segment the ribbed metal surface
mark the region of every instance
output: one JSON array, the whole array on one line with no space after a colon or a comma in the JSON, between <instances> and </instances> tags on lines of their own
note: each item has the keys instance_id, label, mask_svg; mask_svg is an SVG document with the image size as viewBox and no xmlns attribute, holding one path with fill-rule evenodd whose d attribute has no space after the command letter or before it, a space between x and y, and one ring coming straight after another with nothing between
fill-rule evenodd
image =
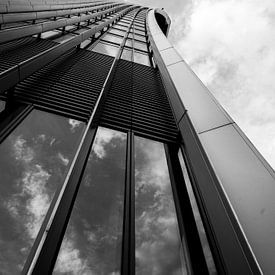
<instances>
[{"instance_id":1,"label":"ribbed metal surface","mask_svg":"<svg viewBox=\"0 0 275 275\"><path fill-rule=\"evenodd\" d=\"M127 130L131 129L136 133L142 136L150 137L154 139L169 141L176 141L178 133L169 104L164 91L158 72L153 68L123 60L120 60L109 92L105 103L101 119L101 125L104 126Z\"/></svg>"},{"instance_id":2,"label":"ribbed metal surface","mask_svg":"<svg viewBox=\"0 0 275 275\"><path fill-rule=\"evenodd\" d=\"M26 60L58 44L57 43L49 40L39 39L31 37L27 37L13 41L0 45L0 73L20 63L21 62Z\"/></svg>"},{"instance_id":3,"label":"ribbed metal surface","mask_svg":"<svg viewBox=\"0 0 275 275\"><path fill-rule=\"evenodd\" d=\"M30 103L48 110L52 112L58 113L82 120L87 120L91 113L96 100L111 66L113 58L108 56L84 50L74 50L64 55L35 73L17 85L14 92L15 98L21 102Z\"/></svg>"}]
</instances>

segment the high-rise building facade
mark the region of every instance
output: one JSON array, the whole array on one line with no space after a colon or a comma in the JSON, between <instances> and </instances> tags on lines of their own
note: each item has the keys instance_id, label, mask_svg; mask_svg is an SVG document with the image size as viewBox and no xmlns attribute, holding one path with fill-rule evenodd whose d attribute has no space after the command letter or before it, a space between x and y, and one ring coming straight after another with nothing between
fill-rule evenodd
<instances>
[{"instance_id":1,"label":"high-rise building facade","mask_svg":"<svg viewBox=\"0 0 275 275\"><path fill-rule=\"evenodd\" d=\"M0 215L0 274L124 274L275 274L275 268L275 178L274 171L174 49L167 38L171 20L163 10L144 7L125 2L80 0L2 0L0 4L0 146Z\"/></svg>"}]
</instances>

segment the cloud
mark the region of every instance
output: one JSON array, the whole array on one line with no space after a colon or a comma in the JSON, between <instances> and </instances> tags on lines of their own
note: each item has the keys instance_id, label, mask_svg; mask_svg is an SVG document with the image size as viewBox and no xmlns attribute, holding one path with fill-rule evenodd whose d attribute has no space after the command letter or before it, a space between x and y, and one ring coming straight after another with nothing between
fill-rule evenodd
<instances>
[{"instance_id":1,"label":"cloud","mask_svg":"<svg viewBox=\"0 0 275 275\"><path fill-rule=\"evenodd\" d=\"M70 130L74 133L77 128L82 124L83 124L83 122L73 119L68 119L68 123L69 123L71 127Z\"/></svg>"},{"instance_id":2,"label":"cloud","mask_svg":"<svg viewBox=\"0 0 275 275\"><path fill-rule=\"evenodd\" d=\"M34 152L31 148L26 145L26 140L22 138L21 134L20 136L17 136L14 142L14 156L16 160L22 161L26 163L28 163L33 160L34 156Z\"/></svg>"},{"instance_id":3,"label":"cloud","mask_svg":"<svg viewBox=\"0 0 275 275\"><path fill-rule=\"evenodd\" d=\"M87 260L83 260L80 256L80 252L76 247L75 249L74 238L74 234L70 234L70 237L66 236L63 240L62 244L56 263L54 271L54 274L69 274L76 275L80 274L87 275L92 275L93 273L89 268L87 262ZM71 230L72 232L72 228L70 228Z\"/></svg>"},{"instance_id":4,"label":"cloud","mask_svg":"<svg viewBox=\"0 0 275 275\"><path fill-rule=\"evenodd\" d=\"M116 138L120 138L121 140L125 140L126 136L126 134L121 132L111 130L106 128L100 127L97 132L95 140L93 146L93 150L97 157L101 159L105 157L106 155L105 145L109 144L112 139ZM115 146L115 144L112 145Z\"/></svg>"},{"instance_id":5,"label":"cloud","mask_svg":"<svg viewBox=\"0 0 275 275\"><path fill-rule=\"evenodd\" d=\"M31 147L27 145L27 141L21 136L17 136L14 141L13 148L13 154L16 161L22 164L22 172L20 178L16 179L18 192L14 193L4 204L12 216L22 221L26 229L30 239L34 239L38 232L48 209L51 199L47 191L47 182L51 175L39 164L35 160L35 152Z\"/></svg>"},{"instance_id":6,"label":"cloud","mask_svg":"<svg viewBox=\"0 0 275 275\"><path fill-rule=\"evenodd\" d=\"M275 98L274 94L275 88L274 76L275 72L275 49L274 45L275 27L275 2L271 0L259 1L254 0L248 1L226 0L222 1L212 0L195 1L184 11L176 15L173 20L175 28L171 31L171 39L182 56L228 112L272 165L275 166Z\"/></svg>"},{"instance_id":7,"label":"cloud","mask_svg":"<svg viewBox=\"0 0 275 275\"><path fill-rule=\"evenodd\" d=\"M136 138L135 147L136 155L135 159L136 169L135 183L136 203L136 252L137 274L186 274L184 259L180 240L179 231L171 187L163 144L139 138Z\"/></svg>"},{"instance_id":8,"label":"cloud","mask_svg":"<svg viewBox=\"0 0 275 275\"><path fill-rule=\"evenodd\" d=\"M60 152L58 152L58 157L61 161L63 165L67 166L69 162L69 159L63 156L64 155Z\"/></svg>"}]
</instances>

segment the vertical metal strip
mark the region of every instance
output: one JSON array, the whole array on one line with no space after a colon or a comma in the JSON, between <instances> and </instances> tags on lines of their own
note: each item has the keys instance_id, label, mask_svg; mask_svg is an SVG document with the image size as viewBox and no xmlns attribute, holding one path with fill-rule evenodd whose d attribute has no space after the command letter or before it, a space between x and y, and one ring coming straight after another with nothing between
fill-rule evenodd
<instances>
[{"instance_id":1,"label":"vertical metal strip","mask_svg":"<svg viewBox=\"0 0 275 275\"><path fill-rule=\"evenodd\" d=\"M186 265L188 270L188 274L209 274L207 266L199 236L192 208L186 187L183 175L177 153L179 149L178 145L170 144L164 144L165 151L166 157L173 194L178 220L183 249L185 255Z\"/></svg>"},{"instance_id":2,"label":"vertical metal strip","mask_svg":"<svg viewBox=\"0 0 275 275\"><path fill-rule=\"evenodd\" d=\"M135 204L134 169L134 135L131 130L127 134L127 148L126 165L125 188L124 213L123 236L122 250L121 273L123 275L135 274Z\"/></svg>"}]
</instances>

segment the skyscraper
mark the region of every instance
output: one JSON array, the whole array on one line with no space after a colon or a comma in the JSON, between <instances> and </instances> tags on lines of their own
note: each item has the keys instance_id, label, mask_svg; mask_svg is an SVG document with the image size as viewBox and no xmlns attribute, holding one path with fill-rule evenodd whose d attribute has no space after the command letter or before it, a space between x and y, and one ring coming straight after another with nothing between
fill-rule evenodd
<instances>
[{"instance_id":1,"label":"skyscraper","mask_svg":"<svg viewBox=\"0 0 275 275\"><path fill-rule=\"evenodd\" d=\"M80 0L76 1L64 0L3 0L0 5L0 134L1 214L0 237L1 248L0 269L3 274L97 274L259 274L273 274L275 270L273 256L275 252L274 230L275 226L274 172L238 127L177 53L167 38L171 20L163 10L142 7L125 2Z\"/></svg>"}]
</instances>

